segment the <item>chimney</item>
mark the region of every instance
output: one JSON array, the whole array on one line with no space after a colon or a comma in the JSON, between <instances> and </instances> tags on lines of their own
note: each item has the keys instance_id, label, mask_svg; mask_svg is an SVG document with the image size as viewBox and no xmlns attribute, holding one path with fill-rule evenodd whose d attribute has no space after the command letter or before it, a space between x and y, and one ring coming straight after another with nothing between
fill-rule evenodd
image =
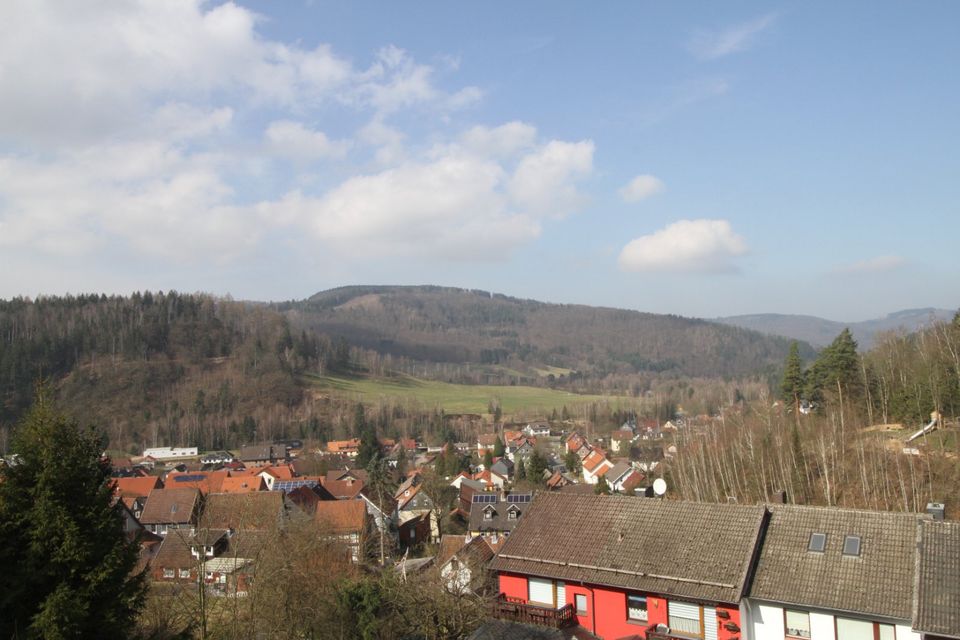
<instances>
[{"instance_id":1,"label":"chimney","mask_svg":"<svg viewBox=\"0 0 960 640\"><path fill-rule=\"evenodd\" d=\"M926 513L932 516L934 521L943 521L945 517L945 503L928 503L926 507Z\"/></svg>"}]
</instances>

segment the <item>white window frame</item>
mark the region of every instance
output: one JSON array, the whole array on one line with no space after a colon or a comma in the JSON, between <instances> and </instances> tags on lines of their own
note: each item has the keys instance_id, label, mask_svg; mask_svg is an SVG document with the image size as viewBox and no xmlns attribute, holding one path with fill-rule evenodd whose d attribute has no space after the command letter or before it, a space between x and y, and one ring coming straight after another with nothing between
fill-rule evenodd
<instances>
[{"instance_id":1,"label":"white window frame","mask_svg":"<svg viewBox=\"0 0 960 640\"><path fill-rule=\"evenodd\" d=\"M575 611L577 615L587 615L589 603L586 594L575 594L574 599L574 603ZM583 604L583 608L581 610L581 603Z\"/></svg>"},{"instance_id":2,"label":"white window frame","mask_svg":"<svg viewBox=\"0 0 960 640\"><path fill-rule=\"evenodd\" d=\"M190 569L186 569L180 568L178 571L178 575L180 579L189 578L191 573Z\"/></svg>"},{"instance_id":3,"label":"white window frame","mask_svg":"<svg viewBox=\"0 0 960 640\"><path fill-rule=\"evenodd\" d=\"M163 571L163 577L166 579L170 579L175 578L175 570L171 568L164 568Z\"/></svg>"},{"instance_id":4,"label":"white window frame","mask_svg":"<svg viewBox=\"0 0 960 640\"><path fill-rule=\"evenodd\" d=\"M668 601L668 624L672 634L692 638L698 638L703 639L705 635L704 618L703 606L688 602ZM694 618L687 615L680 615L680 613L690 614L695 609L698 615L697 621L699 625L698 633L690 630L677 627L673 620L686 620L690 622L694 622Z\"/></svg>"}]
</instances>

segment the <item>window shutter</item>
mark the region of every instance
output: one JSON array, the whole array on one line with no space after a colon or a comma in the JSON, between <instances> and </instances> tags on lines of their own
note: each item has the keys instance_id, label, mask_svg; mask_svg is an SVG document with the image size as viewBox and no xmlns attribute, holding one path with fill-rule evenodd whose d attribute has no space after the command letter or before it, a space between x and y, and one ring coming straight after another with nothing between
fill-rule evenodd
<instances>
[{"instance_id":1,"label":"window shutter","mask_svg":"<svg viewBox=\"0 0 960 640\"><path fill-rule=\"evenodd\" d=\"M556 606L558 609L563 607L566 603L565 592L565 582L557 582L556 593ZM882 638L881 640L887 640Z\"/></svg>"},{"instance_id":2,"label":"window shutter","mask_svg":"<svg viewBox=\"0 0 960 640\"><path fill-rule=\"evenodd\" d=\"M703 609L704 640L718 640L718 625L715 607L705 607Z\"/></svg>"},{"instance_id":3,"label":"window shutter","mask_svg":"<svg viewBox=\"0 0 960 640\"><path fill-rule=\"evenodd\" d=\"M545 605L550 607L554 607L553 588L553 584L551 580L546 580L532 577L528 579L529 601L533 603Z\"/></svg>"},{"instance_id":4,"label":"window shutter","mask_svg":"<svg viewBox=\"0 0 960 640\"><path fill-rule=\"evenodd\" d=\"M668 604L669 622L669 626L673 631L695 636L702 637L703 633L700 616L701 612L701 608L699 605L687 603L670 601Z\"/></svg>"},{"instance_id":5,"label":"window shutter","mask_svg":"<svg viewBox=\"0 0 960 640\"><path fill-rule=\"evenodd\" d=\"M837 636L838 640L874 640L874 630L872 622L836 617L836 622Z\"/></svg>"}]
</instances>

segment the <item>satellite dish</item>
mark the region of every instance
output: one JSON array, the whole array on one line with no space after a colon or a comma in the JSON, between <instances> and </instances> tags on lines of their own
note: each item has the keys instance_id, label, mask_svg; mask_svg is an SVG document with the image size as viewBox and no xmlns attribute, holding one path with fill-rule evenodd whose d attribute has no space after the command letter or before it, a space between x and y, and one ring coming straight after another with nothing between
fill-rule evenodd
<instances>
[{"instance_id":1,"label":"satellite dish","mask_svg":"<svg viewBox=\"0 0 960 640\"><path fill-rule=\"evenodd\" d=\"M667 489L667 484L663 478L657 478L653 483L653 487L654 493L658 496L662 496L666 493Z\"/></svg>"}]
</instances>

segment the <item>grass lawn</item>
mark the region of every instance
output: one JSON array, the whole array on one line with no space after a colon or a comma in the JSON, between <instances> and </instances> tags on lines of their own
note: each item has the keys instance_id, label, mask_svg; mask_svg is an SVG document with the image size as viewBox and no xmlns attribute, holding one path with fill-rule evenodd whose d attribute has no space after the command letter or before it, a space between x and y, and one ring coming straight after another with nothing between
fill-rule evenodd
<instances>
[{"instance_id":1,"label":"grass lawn","mask_svg":"<svg viewBox=\"0 0 960 640\"><path fill-rule=\"evenodd\" d=\"M307 375L303 379L318 388L353 397L364 402L372 402L382 397L386 398L407 399L428 407L439 407L450 413L487 414L489 403L498 399L504 413L512 413L521 410L535 410L548 412L566 406L570 408L581 404L597 402L630 405L635 403L636 399L617 396L583 395L543 388L523 386L461 385L413 378L408 376L399 376L383 378L369 377L347 377Z\"/></svg>"}]
</instances>

